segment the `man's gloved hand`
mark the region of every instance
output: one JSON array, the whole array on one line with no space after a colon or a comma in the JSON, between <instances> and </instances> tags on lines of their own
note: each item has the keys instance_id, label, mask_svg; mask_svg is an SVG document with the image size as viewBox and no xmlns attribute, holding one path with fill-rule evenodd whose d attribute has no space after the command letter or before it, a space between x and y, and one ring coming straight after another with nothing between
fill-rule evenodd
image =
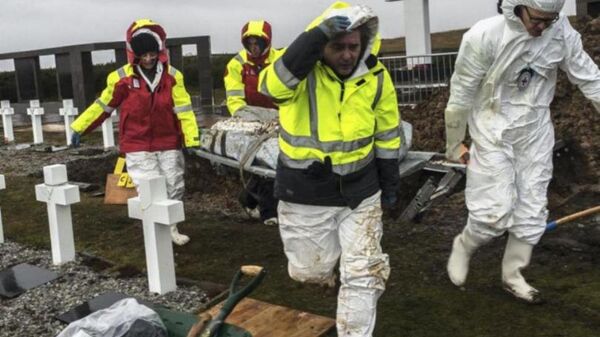
<instances>
[{"instance_id":1,"label":"man's gloved hand","mask_svg":"<svg viewBox=\"0 0 600 337\"><path fill-rule=\"evenodd\" d=\"M398 200L397 196L395 192L382 192L381 199L381 206L384 213L384 216L392 218L394 220L398 219L401 214L401 211L398 204Z\"/></svg>"},{"instance_id":2,"label":"man's gloved hand","mask_svg":"<svg viewBox=\"0 0 600 337\"><path fill-rule=\"evenodd\" d=\"M328 38L332 38L335 35L339 33L345 32L347 28L351 25L349 18L345 16L334 16L324 20L321 24L318 25L318 28L322 30Z\"/></svg>"},{"instance_id":3,"label":"man's gloved hand","mask_svg":"<svg viewBox=\"0 0 600 337\"><path fill-rule=\"evenodd\" d=\"M387 207L394 206L397 202L397 197L395 193L382 193L381 200L382 207Z\"/></svg>"},{"instance_id":4,"label":"man's gloved hand","mask_svg":"<svg viewBox=\"0 0 600 337\"><path fill-rule=\"evenodd\" d=\"M446 141L446 158L450 161L455 162L459 162L466 164L469 159L465 157L465 150L466 148L463 143L465 137L467 124L468 112L467 110L454 108L449 106L445 111ZM466 152L468 155L468 150Z\"/></svg>"},{"instance_id":5,"label":"man's gloved hand","mask_svg":"<svg viewBox=\"0 0 600 337\"><path fill-rule=\"evenodd\" d=\"M77 148L80 146L81 140L81 134L77 132L73 132L71 138L71 145L73 148Z\"/></svg>"},{"instance_id":6,"label":"man's gloved hand","mask_svg":"<svg viewBox=\"0 0 600 337\"><path fill-rule=\"evenodd\" d=\"M332 172L332 164L330 156L326 156L323 162L316 161L309 165L307 169L308 174L316 178L322 178L327 176L331 174Z\"/></svg>"}]
</instances>

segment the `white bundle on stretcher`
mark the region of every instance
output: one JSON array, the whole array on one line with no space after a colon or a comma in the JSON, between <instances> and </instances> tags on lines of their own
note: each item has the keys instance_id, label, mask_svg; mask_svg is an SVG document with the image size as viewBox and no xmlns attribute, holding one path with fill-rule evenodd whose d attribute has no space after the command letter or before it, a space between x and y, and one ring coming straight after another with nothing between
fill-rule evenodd
<instances>
[{"instance_id":1,"label":"white bundle on stretcher","mask_svg":"<svg viewBox=\"0 0 600 337\"><path fill-rule=\"evenodd\" d=\"M279 152L277 134L278 126L278 114L277 110L258 107L247 106L236 112L236 116L215 123L210 129L202 129L201 134L201 143L204 150L211 153L240 161L244 160L249 154L249 149L256 152L252 164L275 169ZM412 124L402 121L401 136L400 161L406 156L411 145L412 137Z\"/></svg>"}]
</instances>

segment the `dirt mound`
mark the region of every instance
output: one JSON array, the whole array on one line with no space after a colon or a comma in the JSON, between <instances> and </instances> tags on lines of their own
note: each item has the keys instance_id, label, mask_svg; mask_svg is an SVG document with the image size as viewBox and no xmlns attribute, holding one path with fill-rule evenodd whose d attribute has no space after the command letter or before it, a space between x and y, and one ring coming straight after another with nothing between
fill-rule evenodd
<instances>
[{"instance_id":1,"label":"dirt mound","mask_svg":"<svg viewBox=\"0 0 600 337\"><path fill-rule=\"evenodd\" d=\"M591 104L576 87L569 82L564 72L559 71L556 95L551 107L556 133L556 139L562 139L570 150L569 159L580 162L574 168L576 172L558 172L559 175L568 176L580 183L597 184L600 179L600 116ZM404 109L401 113L403 119L413 124L413 149L443 152L445 145L444 111L449 95L448 89L441 89L433 94L427 101L418 105L413 109ZM592 57L596 63L600 63L600 19L580 18L572 24L582 35L584 48Z\"/></svg>"},{"instance_id":2,"label":"dirt mound","mask_svg":"<svg viewBox=\"0 0 600 337\"><path fill-rule=\"evenodd\" d=\"M208 160L194 156L188 156L186 159L186 173L185 177L186 191L186 201L190 201L195 209L204 211L221 213L227 215L238 213L242 210L238 201L238 196L242 188L242 184L240 180L238 171L224 166L213 166Z\"/></svg>"}]
</instances>

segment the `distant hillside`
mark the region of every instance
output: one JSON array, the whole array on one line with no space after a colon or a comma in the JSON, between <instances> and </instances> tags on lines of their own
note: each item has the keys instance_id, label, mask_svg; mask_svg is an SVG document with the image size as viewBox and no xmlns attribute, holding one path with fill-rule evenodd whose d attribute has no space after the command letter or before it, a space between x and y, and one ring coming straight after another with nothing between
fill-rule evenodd
<instances>
[{"instance_id":1,"label":"distant hillside","mask_svg":"<svg viewBox=\"0 0 600 337\"><path fill-rule=\"evenodd\" d=\"M458 51L463 34L465 33L467 29L460 30L456 30L432 34L432 52L451 52ZM402 38L382 39L381 54L384 55L394 55L405 54L405 40L403 36Z\"/></svg>"}]
</instances>

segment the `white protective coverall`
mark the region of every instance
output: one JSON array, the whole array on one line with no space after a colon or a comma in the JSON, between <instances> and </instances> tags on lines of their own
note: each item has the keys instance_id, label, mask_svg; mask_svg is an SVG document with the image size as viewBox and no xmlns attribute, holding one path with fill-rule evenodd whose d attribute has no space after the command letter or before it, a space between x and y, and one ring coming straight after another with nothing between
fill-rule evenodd
<instances>
[{"instance_id":1,"label":"white protective coverall","mask_svg":"<svg viewBox=\"0 0 600 337\"><path fill-rule=\"evenodd\" d=\"M562 14L537 37L531 36L515 12L516 6L523 6L546 13L560 13L565 0L504 0L502 6L503 14L477 22L463 37L451 84L451 95L446 109L447 159L456 160L460 157L460 145L464 139L467 120L472 140L465 195L469 216L464 231L454 239L452 251L448 263L450 281L459 286L465 283L470 257L477 248L506 231L510 232L502 264L502 278L505 289L517 297L529 302L538 302L539 291L527 284L520 271L529 264L533 247L538 243L545 230L547 215L547 188L552 175L552 154L554 143L554 132L549 108L554 96L558 69L565 71L569 78L598 109L600 108L600 71L592 59L583 50L580 34L571 27L567 17Z\"/></svg>"},{"instance_id":2,"label":"white protective coverall","mask_svg":"<svg viewBox=\"0 0 600 337\"><path fill-rule=\"evenodd\" d=\"M185 159L181 150L167 150L166 151L146 152L132 152L126 154L127 170L135 185L139 187L139 180L143 178L148 178L158 176L165 176L167 187L167 192L169 199L182 200L185 191L184 172Z\"/></svg>"},{"instance_id":3,"label":"white protective coverall","mask_svg":"<svg viewBox=\"0 0 600 337\"><path fill-rule=\"evenodd\" d=\"M580 34L572 28L566 16L561 14L557 22L546 29L540 37L531 37L514 11L515 7L521 5L545 12L560 12L565 0L504 0L502 7L504 14L483 20L477 23L464 35L451 84L451 93L446 114L462 134L457 137L448 136L448 158L456 157L456 149L463 140L467 117L472 142L470 163L467 170L466 202L470 213L466 230L483 242L501 235L507 230L519 239L533 245L537 244L544 232L547 218L547 187L552 175L552 154L554 142L554 132L549 108L554 96L558 69L565 71L569 78L598 109L600 105L600 72L596 64L583 49Z\"/></svg>"}]
</instances>

